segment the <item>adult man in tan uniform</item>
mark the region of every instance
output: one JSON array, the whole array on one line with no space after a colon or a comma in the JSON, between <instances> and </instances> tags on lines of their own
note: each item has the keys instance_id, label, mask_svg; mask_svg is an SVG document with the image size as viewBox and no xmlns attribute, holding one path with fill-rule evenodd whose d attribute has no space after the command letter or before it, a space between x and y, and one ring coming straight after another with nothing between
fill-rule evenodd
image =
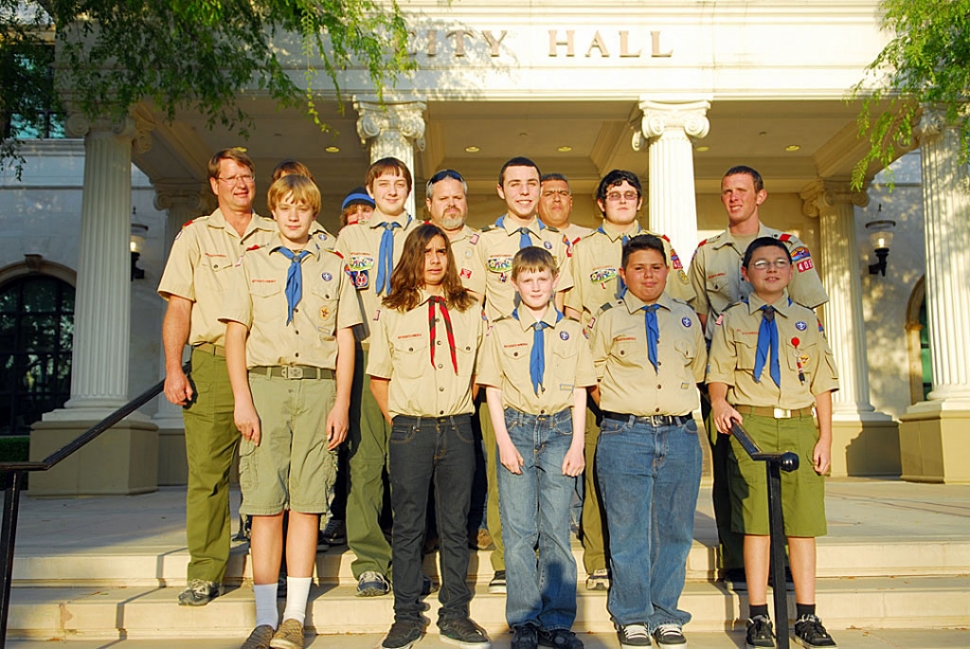
<instances>
[{"instance_id":1,"label":"adult man in tan uniform","mask_svg":"<svg viewBox=\"0 0 970 649\"><path fill-rule=\"evenodd\" d=\"M612 170L601 181L597 190L597 204L605 219L600 227L586 235L573 247L572 263L575 285L565 296L566 314L590 327L595 315L605 304L617 302L625 291L619 275L623 244L639 234L654 234L662 240L669 271L666 292L670 297L690 303L694 296L679 258L666 237L643 229L636 218L642 205L642 188L638 177L632 171ZM605 530L595 474L595 452L599 434L597 406L590 401L587 416L586 454L587 466L584 475L584 499L582 517L582 538L584 549L584 566L588 575L586 587L591 590L605 590L609 585L605 546Z\"/></svg>"},{"instance_id":2,"label":"adult man in tan uniform","mask_svg":"<svg viewBox=\"0 0 970 649\"><path fill-rule=\"evenodd\" d=\"M696 297L693 305L704 328L707 341L711 339L716 321L728 306L747 297L751 292L751 285L741 277L741 263L745 249L756 237L769 236L782 240L792 255L795 271L789 287L789 294L794 302L812 309L829 301L808 249L795 235L766 227L760 221L759 209L768 196L760 173L748 166L736 166L727 171L722 180L721 200L729 217L729 229L700 243L694 253L688 276ZM743 557L743 536L732 531L730 502L727 484L727 458L729 439L718 435L716 429L708 421L708 433L712 447L714 508L721 548L722 577L737 585L744 582ZM706 419L707 402L703 401Z\"/></svg>"},{"instance_id":3,"label":"adult man in tan uniform","mask_svg":"<svg viewBox=\"0 0 970 649\"><path fill-rule=\"evenodd\" d=\"M467 201L467 183L457 171L447 169L438 172L429 179L426 186L426 203L432 222L440 228L448 235L460 280L463 286L474 293L480 301L484 292L485 280L483 273L473 273L473 258L479 235L477 231L466 225L468 212Z\"/></svg>"},{"instance_id":4,"label":"adult man in tan uniform","mask_svg":"<svg viewBox=\"0 0 970 649\"><path fill-rule=\"evenodd\" d=\"M230 550L229 471L239 436L233 420L233 398L226 368L224 346L225 326L219 319L233 267L248 247L264 245L277 235L276 222L256 215L252 210L255 188L254 165L242 149L227 149L216 153L208 163L209 186L217 197L218 207L211 215L190 221L176 237L157 292L168 302L162 330L166 369L164 394L171 403L183 406L188 474L186 505L186 535L191 558L187 568L187 586L178 597L181 605L203 606L220 594ZM186 343L192 346L191 381L182 371L182 354Z\"/></svg>"},{"instance_id":5,"label":"adult man in tan uniform","mask_svg":"<svg viewBox=\"0 0 970 649\"><path fill-rule=\"evenodd\" d=\"M540 182L540 196L538 210L539 217L545 225L553 227L561 231L567 238L571 246L592 231L591 229L575 224L570 221L573 204L571 190L567 178L561 173L549 173L541 175Z\"/></svg>"}]
</instances>

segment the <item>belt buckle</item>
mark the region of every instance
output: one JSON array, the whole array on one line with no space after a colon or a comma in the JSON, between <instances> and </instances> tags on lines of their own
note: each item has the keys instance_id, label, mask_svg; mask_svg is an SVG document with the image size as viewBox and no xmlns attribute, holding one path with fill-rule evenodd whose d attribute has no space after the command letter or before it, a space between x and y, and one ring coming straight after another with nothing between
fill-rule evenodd
<instances>
[{"instance_id":1,"label":"belt buckle","mask_svg":"<svg viewBox=\"0 0 970 649\"><path fill-rule=\"evenodd\" d=\"M283 366L283 377L287 379L303 379L303 368L295 366Z\"/></svg>"},{"instance_id":2,"label":"belt buckle","mask_svg":"<svg viewBox=\"0 0 970 649\"><path fill-rule=\"evenodd\" d=\"M791 418L791 411L789 410L775 407L773 410L773 417L776 419L786 419Z\"/></svg>"}]
</instances>

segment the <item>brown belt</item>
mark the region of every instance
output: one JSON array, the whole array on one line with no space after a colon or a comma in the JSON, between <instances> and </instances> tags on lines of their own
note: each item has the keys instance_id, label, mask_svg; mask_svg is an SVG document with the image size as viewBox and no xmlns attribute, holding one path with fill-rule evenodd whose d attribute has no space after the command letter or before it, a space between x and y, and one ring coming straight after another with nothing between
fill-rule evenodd
<instances>
[{"instance_id":1,"label":"brown belt","mask_svg":"<svg viewBox=\"0 0 970 649\"><path fill-rule=\"evenodd\" d=\"M303 365L295 365L291 366L259 366L249 369L249 373L287 379L334 379L334 370Z\"/></svg>"},{"instance_id":2,"label":"brown belt","mask_svg":"<svg viewBox=\"0 0 970 649\"><path fill-rule=\"evenodd\" d=\"M197 350L203 352L224 358L226 355L224 346L215 345L210 343L202 343L193 347L193 351Z\"/></svg>"},{"instance_id":3,"label":"brown belt","mask_svg":"<svg viewBox=\"0 0 970 649\"><path fill-rule=\"evenodd\" d=\"M808 407L789 410L780 408L768 407L762 407L743 405L738 405L735 409L743 415L751 415L767 417L777 419L783 419L801 417L812 417L814 414L812 407Z\"/></svg>"}]
</instances>

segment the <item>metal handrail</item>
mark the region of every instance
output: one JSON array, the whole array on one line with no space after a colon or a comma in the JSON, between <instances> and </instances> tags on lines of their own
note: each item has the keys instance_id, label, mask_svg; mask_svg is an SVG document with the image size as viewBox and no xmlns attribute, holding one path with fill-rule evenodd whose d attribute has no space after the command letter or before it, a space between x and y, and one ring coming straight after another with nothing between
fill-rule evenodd
<instances>
[{"instance_id":1,"label":"metal handrail","mask_svg":"<svg viewBox=\"0 0 970 649\"><path fill-rule=\"evenodd\" d=\"M738 422L732 421L731 433L753 461L765 461L768 480L769 525L770 535L770 563L772 574L773 599L777 629L776 637L778 649L789 649L788 616L788 600L785 576L785 542L783 513L781 497L781 471L790 472L797 470L799 466L799 456L793 452L769 453L763 452Z\"/></svg>"},{"instance_id":2,"label":"metal handrail","mask_svg":"<svg viewBox=\"0 0 970 649\"><path fill-rule=\"evenodd\" d=\"M42 461L12 462L0 463L0 483L4 490L4 496L0 534L0 649L4 649L5 645L11 591L14 554L19 508L19 498L28 472L47 471L86 445L162 392L164 388L163 379L109 415L78 437L51 454ZM190 363L185 363L182 369L187 375L190 370Z\"/></svg>"}]
</instances>

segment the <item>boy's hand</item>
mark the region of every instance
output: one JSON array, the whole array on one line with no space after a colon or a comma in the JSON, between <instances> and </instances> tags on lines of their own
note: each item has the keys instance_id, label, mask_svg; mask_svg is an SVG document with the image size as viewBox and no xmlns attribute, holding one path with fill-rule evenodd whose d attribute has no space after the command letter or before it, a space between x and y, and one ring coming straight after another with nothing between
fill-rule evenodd
<instances>
[{"instance_id":1,"label":"boy's hand","mask_svg":"<svg viewBox=\"0 0 970 649\"><path fill-rule=\"evenodd\" d=\"M571 477L576 477L582 474L585 467L584 448L575 449L570 447L565 456L562 466L562 474Z\"/></svg>"},{"instance_id":2,"label":"boy's hand","mask_svg":"<svg viewBox=\"0 0 970 649\"><path fill-rule=\"evenodd\" d=\"M831 444L821 440L814 446L813 457L813 467L817 474L821 475L826 473L829 469L831 464Z\"/></svg>"},{"instance_id":3,"label":"boy's hand","mask_svg":"<svg viewBox=\"0 0 970 649\"><path fill-rule=\"evenodd\" d=\"M744 420L740 413L725 401L712 403L712 413L715 425L719 433L730 435L733 422L741 423Z\"/></svg>"},{"instance_id":4,"label":"boy's hand","mask_svg":"<svg viewBox=\"0 0 970 649\"><path fill-rule=\"evenodd\" d=\"M240 399L237 399L234 406L234 421L243 438L250 441L258 447L261 437L260 422L254 406L251 402L247 403Z\"/></svg>"},{"instance_id":5,"label":"boy's hand","mask_svg":"<svg viewBox=\"0 0 970 649\"><path fill-rule=\"evenodd\" d=\"M522 473L521 468L524 464L524 460L514 445L510 441L507 445L499 444L500 459L501 463L507 470L513 474L518 475Z\"/></svg>"},{"instance_id":6,"label":"boy's hand","mask_svg":"<svg viewBox=\"0 0 970 649\"><path fill-rule=\"evenodd\" d=\"M349 411L334 407L328 414L326 422L326 429L328 441L328 450L334 450L345 440L349 429Z\"/></svg>"}]
</instances>

